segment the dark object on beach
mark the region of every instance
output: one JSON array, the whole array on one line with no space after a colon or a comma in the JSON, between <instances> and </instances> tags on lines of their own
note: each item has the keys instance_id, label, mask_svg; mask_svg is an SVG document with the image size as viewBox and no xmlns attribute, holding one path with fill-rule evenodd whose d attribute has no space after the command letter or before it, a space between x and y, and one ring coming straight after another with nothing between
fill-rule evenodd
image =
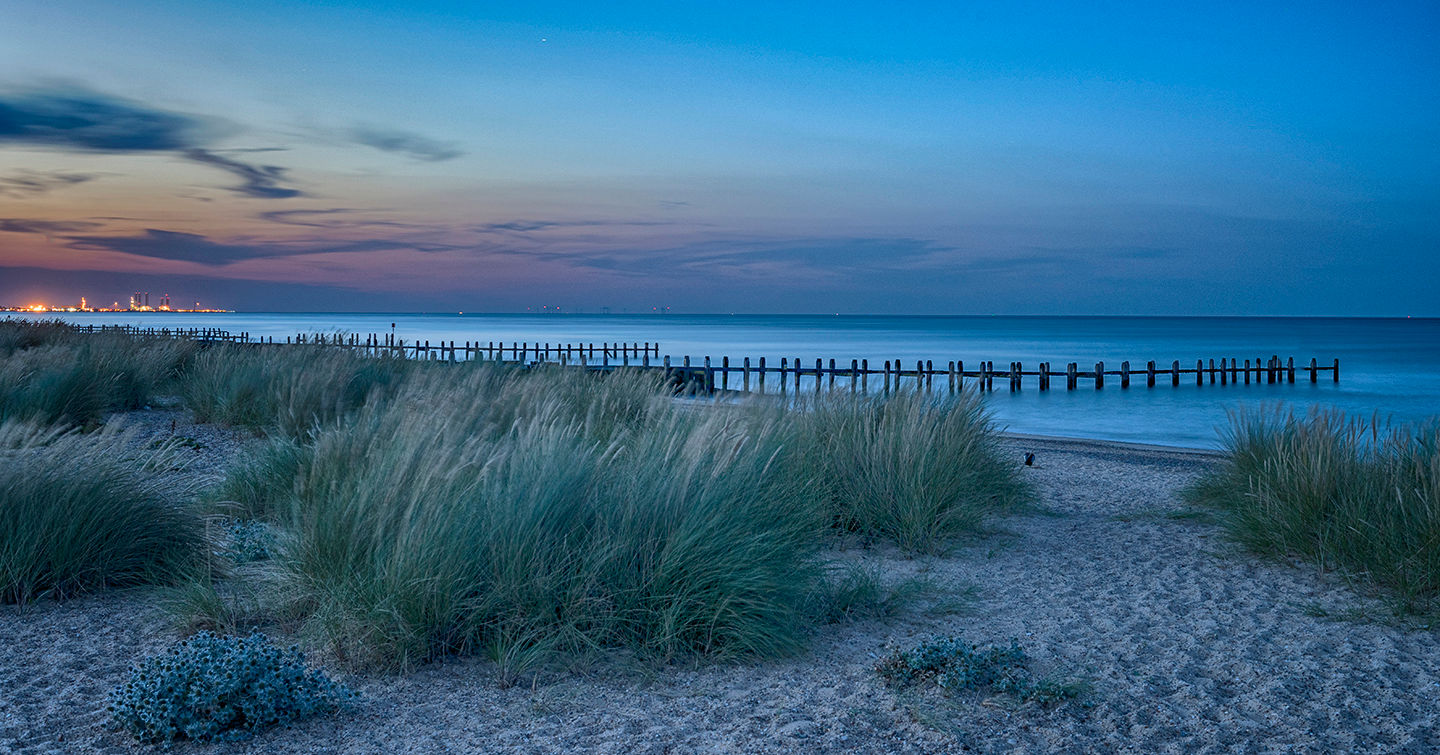
<instances>
[{"instance_id":1,"label":"dark object on beach","mask_svg":"<svg viewBox=\"0 0 1440 755\"><path fill-rule=\"evenodd\" d=\"M1024 464L1027 466L1033 466L1035 459L1035 454L1031 452L1026 452L1024 458Z\"/></svg>"}]
</instances>

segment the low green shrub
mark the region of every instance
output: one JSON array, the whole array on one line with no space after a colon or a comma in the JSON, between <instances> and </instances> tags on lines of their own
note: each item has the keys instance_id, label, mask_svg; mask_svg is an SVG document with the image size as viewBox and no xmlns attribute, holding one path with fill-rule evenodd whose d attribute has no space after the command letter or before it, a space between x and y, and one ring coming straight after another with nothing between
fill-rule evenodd
<instances>
[{"instance_id":1,"label":"low green shrub","mask_svg":"<svg viewBox=\"0 0 1440 755\"><path fill-rule=\"evenodd\" d=\"M246 638L217 636L201 631L166 652L142 661L133 669L128 680L112 692L108 710L112 724L146 743L165 743L180 739L206 741L243 739L272 726L283 725L339 709L355 700L353 691L308 666L298 648L280 649L259 633Z\"/></svg>"},{"instance_id":2,"label":"low green shrub","mask_svg":"<svg viewBox=\"0 0 1440 755\"><path fill-rule=\"evenodd\" d=\"M264 522L249 520L231 520L225 526L225 538L224 553L228 559L236 565L242 565L268 559L277 553L277 539L272 527Z\"/></svg>"},{"instance_id":3,"label":"low green shrub","mask_svg":"<svg viewBox=\"0 0 1440 755\"><path fill-rule=\"evenodd\" d=\"M1007 646L976 647L957 637L928 639L909 651L895 650L877 664L877 672L891 685L903 687L929 681L948 692L983 691L1009 695L1022 700L1050 704L1077 696L1081 690L1081 685L1034 678L1029 669L1030 659L1015 640Z\"/></svg>"},{"instance_id":4,"label":"low green shrub","mask_svg":"<svg viewBox=\"0 0 1440 755\"><path fill-rule=\"evenodd\" d=\"M1397 598L1401 610L1419 610L1440 596L1440 424L1422 428L1393 428L1374 420L1356 420L1334 411L1317 411L1302 417L1281 409L1235 414L1224 444L1225 458L1185 492L1188 502L1214 507L1231 536L1255 551L1280 557L1298 556L1382 586Z\"/></svg>"},{"instance_id":5,"label":"low green shrub","mask_svg":"<svg viewBox=\"0 0 1440 755\"><path fill-rule=\"evenodd\" d=\"M168 473L181 461L173 447L143 449L132 435L108 429L87 435L11 422L0 425L0 602L23 603L45 595L62 597L105 587L169 581L203 556L203 527L191 499L193 491L188 482Z\"/></svg>"}]
</instances>

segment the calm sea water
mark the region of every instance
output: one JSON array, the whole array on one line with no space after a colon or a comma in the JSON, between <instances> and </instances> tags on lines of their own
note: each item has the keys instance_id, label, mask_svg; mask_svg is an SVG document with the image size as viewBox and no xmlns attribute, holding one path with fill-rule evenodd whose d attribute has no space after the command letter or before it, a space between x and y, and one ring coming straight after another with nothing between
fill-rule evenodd
<instances>
[{"instance_id":1,"label":"calm sea water","mask_svg":"<svg viewBox=\"0 0 1440 755\"><path fill-rule=\"evenodd\" d=\"M1313 386L1302 370L1295 384L1193 385L1145 387L1143 375L1124 391L1114 377L1099 392L1085 383L1077 390L1037 390L1032 377L1021 393L1000 389L985 398L998 420L1014 432L1197 447L1216 447L1229 410L1284 403L1302 410L1320 404L1367 416L1377 412L1397 423L1420 422L1440 415L1440 319L1018 317L521 315L262 313L191 314L76 313L62 316L76 323L122 323L159 327L211 327L279 338L313 332L389 333L393 322L397 337L407 340L569 342L660 342L660 352L675 357L764 357L773 365L783 356L812 366L815 359L869 359L873 369L890 358L912 366L917 359L962 360L972 369L985 359L1002 366L1018 359L1030 369L1043 360L1061 367L1074 360L1084 368L1102 360L1112 369L1125 359L1141 370L1147 360L1193 367L1195 359L1295 357L1297 365L1341 359L1341 382L1334 385L1326 374Z\"/></svg>"}]
</instances>

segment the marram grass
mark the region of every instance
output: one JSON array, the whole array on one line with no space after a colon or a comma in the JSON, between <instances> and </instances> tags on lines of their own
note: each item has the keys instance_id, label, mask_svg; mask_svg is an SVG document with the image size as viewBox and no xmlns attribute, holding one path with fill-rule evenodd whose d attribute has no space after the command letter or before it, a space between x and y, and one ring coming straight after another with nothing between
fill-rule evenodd
<instances>
[{"instance_id":1,"label":"marram grass","mask_svg":"<svg viewBox=\"0 0 1440 755\"><path fill-rule=\"evenodd\" d=\"M431 384L360 412L352 422L319 435L313 461L303 473L289 522L296 533L288 560L301 603L311 607L311 621L344 654L383 664L405 665L445 652L480 652L500 660L526 657L525 651L630 647L654 656L774 656L803 647L807 629L804 600L819 569L813 558L821 525L800 481L777 474L772 425L752 426L721 414L699 415L663 404L624 382L569 375L498 378L481 370L443 390ZM583 395L555 384L567 380L590 381ZM584 395L590 409L575 407L576 396Z\"/></svg>"},{"instance_id":2,"label":"marram grass","mask_svg":"<svg viewBox=\"0 0 1440 755\"><path fill-rule=\"evenodd\" d=\"M978 532L989 518L1013 508L1027 492L1015 466L1004 462L997 444L998 435L976 392L941 397L913 392L902 392L880 397L820 397L805 405L791 418L798 434L789 453L796 458L797 473L811 478L834 523L845 529L888 539L910 552L936 552L957 537Z\"/></svg>"},{"instance_id":3,"label":"marram grass","mask_svg":"<svg viewBox=\"0 0 1440 755\"><path fill-rule=\"evenodd\" d=\"M176 475L167 475L179 458L172 447L141 448L131 435L109 429L86 435L8 421L0 426L0 603L24 603L43 596L66 597L106 587L170 581L192 566L202 549L202 524L189 498L192 490Z\"/></svg>"},{"instance_id":4,"label":"marram grass","mask_svg":"<svg viewBox=\"0 0 1440 755\"><path fill-rule=\"evenodd\" d=\"M1440 424L1422 428L1392 428L1380 422L1351 419L1338 412L1316 412L1303 417L1277 410L1234 414L1225 444L1226 460L1186 491L1191 501L1220 509L1224 525L1237 540L1256 551L1276 556L1299 555L1327 569L1337 570L1381 586L1395 596L1402 611L1432 607L1440 592Z\"/></svg>"}]
</instances>

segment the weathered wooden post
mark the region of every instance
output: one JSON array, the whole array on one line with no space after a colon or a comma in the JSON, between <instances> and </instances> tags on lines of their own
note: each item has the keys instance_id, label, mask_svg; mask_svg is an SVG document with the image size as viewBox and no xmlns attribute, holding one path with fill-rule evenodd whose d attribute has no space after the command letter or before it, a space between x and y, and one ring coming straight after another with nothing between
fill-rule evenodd
<instances>
[{"instance_id":1,"label":"weathered wooden post","mask_svg":"<svg viewBox=\"0 0 1440 755\"><path fill-rule=\"evenodd\" d=\"M1332 370L1333 383L1338 383L1340 378L1340 359L1335 357Z\"/></svg>"},{"instance_id":2,"label":"weathered wooden post","mask_svg":"<svg viewBox=\"0 0 1440 755\"><path fill-rule=\"evenodd\" d=\"M836 364L833 358L829 360L828 389L833 392L835 381ZM817 384L818 382L818 376L817 378Z\"/></svg>"},{"instance_id":3,"label":"weathered wooden post","mask_svg":"<svg viewBox=\"0 0 1440 755\"><path fill-rule=\"evenodd\" d=\"M1197 358L1196 373L1196 386L1204 386L1204 365L1203 360Z\"/></svg>"},{"instance_id":4,"label":"weathered wooden post","mask_svg":"<svg viewBox=\"0 0 1440 755\"><path fill-rule=\"evenodd\" d=\"M890 389L890 380L891 368L890 361L886 360L884 363L884 392L888 393Z\"/></svg>"},{"instance_id":5,"label":"weathered wooden post","mask_svg":"<svg viewBox=\"0 0 1440 755\"><path fill-rule=\"evenodd\" d=\"M750 379L751 361L749 356L743 358L742 385L745 392L749 392L750 384Z\"/></svg>"},{"instance_id":6,"label":"weathered wooden post","mask_svg":"<svg viewBox=\"0 0 1440 755\"><path fill-rule=\"evenodd\" d=\"M822 384L823 364L821 358L816 358L815 389L818 396L822 389ZM831 374L832 386L833 388L833 370ZM832 361L832 370L833 368L833 359Z\"/></svg>"},{"instance_id":7,"label":"weathered wooden post","mask_svg":"<svg viewBox=\"0 0 1440 755\"><path fill-rule=\"evenodd\" d=\"M722 356L722 362L721 385L722 390L728 390L728 377L730 369L728 356Z\"/></svg>"},{"instance_id":8,"label":"weathered wooden post","mask_svg":"<svg viewBox=\"0 0 1440 755\"><path fill-rule=\"evenodd\" d=\"M1077 388L1078 380L1078 363L1072 362L1067 364L1067 390L1074 390Z\"/></svg>"},{"instance_id":9,"label":"weathered wooden post","mask_svg":"<svg viewBox=\"0 0 1440 755\"><path fill-rule=\"evenodd\" d=\"M964 365L963 360L956 360L956 391L960 392L964 390Z\"/></svg>"},{"instance_id":10,"label":"weathered wooden post","mask_svg":"<svg viewBox=\"0 0 1440 755\"><path fill-rule=\"evenodd\" d=\"M1288 356L1286 366L1287 378L1287 382L1293 384L1295 381L1295 372L1296 370L1293 356Z\"/></svg>"},{"instance_id":11,"label":"weathered wooden post","mask_svg":"<svg viewBox=\"0 0 1440 755\"><path fill-rule=\"evenodd\" d=\"M1219 370L1219 374L1221 385L1223 386L1228 384L1227 369L1227 359L1222 357L1220 361Z\"/></svg>"},{"instance_id":12,"label":"weathered wooden post","mask_svg":"<svg viewBox=\"0 0 1440 755\"><path fill-rule=\"evenodd\" d=\"M1178 360L1174 360L1172 366L1172 387L1178 387L1180 382L1180 374L1181 376L1180 364Z\"/></svg>"},{"instance_id":13,"label":"weathered wooden post","mask_svg":"<svg viewBox=\"0 0 1440 755\"><path fill-rule=\"evenodd\" d=\"M852 359L850 373L850 391L853 395L856 392L858 379L858 362L856 359Z\"/></svg>"},{"instance_id":14,"label":"weathered wooden post","mask_svg":"<svg viewBox=\"0 0 1440 755\"><path fill-rule=\"evenodd\" d=\"M1038 367L1038 382L1039 390L1043 392L1049 389L1049 362L1041 362Z\"/></svg>"},{"instance_id":15,"label":"weathered wooden post","mask_svg":"<svg viewBox=\"0 0 1440 755\"><path fill-rule=\"evenodd\" d=\"M861 362L861 386L862 392L868 393L868 376L869 372L868 365L868 359L863 359Z\"/></svg>"},{"instance_id":16,"label":"weathered wooden post","mask_svg":"<svg viewBox=\"0 0 1440 755\"><path fill-rule=\"evenodd\" d=\"M1010 379L1010 388L1011 392L1017 392L1021 390L1022 368L1020 362L1011 362Z\"/></svg>"},{"instance_id":17,"label":"weathered wooden post","mask_svg":"<svg viewBox=\"0 0 1440 755\"><path fill-rule=\"evenodd\" d=\"M933 365L932 360L925 360L923 372L924 378L923 378L925 389L928 393L932 389L933 371ZM917 372L921 371L921 364L917 360ZM917 389L919 379L917 375Z\"/></svg>"},{"instance_id":18,"label":"weathered wooden post","mask_svg":"<svg viewBox=\"0 0 1440 755\"><path fill-rule=\"evenodd\" d=\"M762 394L764 393L764 389L766 370L766 358L763 356L759 358L758 365L758 376L757 380L758 392Z\"/></svg>"},{"instance_id":19,"label":"weathered wooden post","mask_svg":"<svg viewBox=\"0 0 1440 755\"><path fill-rule=\"evenodd\" d=\"M1130 364L1128 360L1122 361L1121 368L1121 389L1128 389L1130 382Z\"/></svg>"},{"instance_id":20,"label":"weathered wooden post","mask_svg":"<svg viewBox=\"0 0 1440 755\"><path fill-rule=\"evenodd\" d=\"M1316 358L1312 357L1308 368L1310 383L1316 383L1317 381L1318 363Z\"/></svg>"},{"instance_id":21,"label":"weathered wooden post","mask_svg":"<svg viewBox=\"0 0 1440 755\"><path fill-rule=\"evenodd\" d=\"M1251 372L1250 361L1247 357L1245 361L1243 370L1244 378L1244 384L1249 385L1251 382Z\"/></svg>"},{"instance_id":22,"label":"weathered wooden post","mask_svg":"<svg viewBox=\"0 0 1440 755\"><path fill-rule=\"evenodd\" d=\"M797 398L801 387L802 366L801 368L801 359L797 356L794 360L794 384Z\"/></svg>"},{"instance_id":23,"label":"weathered wooden post","mask_svg":"<svg viewBox=\"0 0 1440 755\"><path fill-rule=\"evenodd\" d=\"M948 363L947 372L947 389L948 393L953 394L955 391L955 361L951 359Z\"/></svg>"},{"instance_id":24,"label":"weathered wooden post","mask_svg":"<svg viewBox=\"0 0 1440 755\"><path fill-rule=\"evenodd\" d=\"M779 381L782 393L783 394L787 391L787 384L786 375L788 364L788 358L784 357L783 356L779 370Z\"/></svg>"},{"instance_id":25,"label":"weathered wooden post","mask_svg":"<svg viewBox=\"0 0 1440 755\"><path fill-rule=\"evenodd\" d=\"M1095 366L1095 389L1098 390L1103 389L1104 385L1104 363L1103 362L1097 362Z\"/></svg>"}]
</instances>

